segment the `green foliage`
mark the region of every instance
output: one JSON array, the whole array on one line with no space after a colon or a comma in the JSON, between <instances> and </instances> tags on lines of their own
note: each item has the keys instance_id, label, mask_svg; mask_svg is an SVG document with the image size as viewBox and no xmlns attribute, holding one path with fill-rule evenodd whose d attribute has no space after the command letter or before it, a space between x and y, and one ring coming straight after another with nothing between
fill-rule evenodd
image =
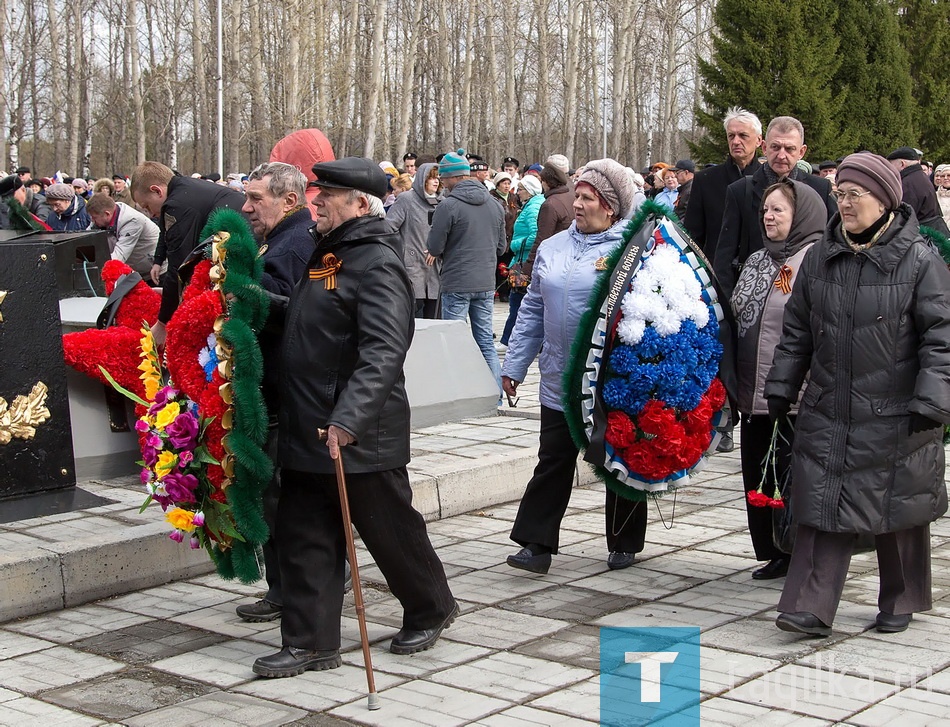
<instances>
[{"instance_id":1,"label":"green foliage","mask_svg":"<svg viewBox=\"0 0 950 727\"><path fill-rule=\"evenodd\" d=\"M831 0L720 0L714 12L717 29L713 42L712 62L700 62L705 110L697 110L697 119L708 135L691 146L693 156L702 161L721 161L726 147L722 120L728 107L739 105L758 115L765 126L774 116L789 115L799 118L806 130L806 144L818 154L830 154L840 134L836 123L839 102L832 92L832 80L839 66L837 38L834 31L838 3Z\"/></svg>"},{"instance_id":2,"label":"green foliage","mask_svg":"<svg viewBox=\"0 0 950 727\"><path fill-rule=\"evenodd\" d=\"M915 139L908 53L901 44L897 16L887 0L841 0L837 30L842 50L842 61L835 79L835 90L842 102L839 109L840 145L836 155L864 149L884 154Z\"/></svg>"},{"instance_id":3,"label":"green foliage","mask_svg":"<svg viewBox=\"0 0 950 727\"><path fill-rule=\"evenodd\" d=\"M950 40L950 0L898 0L892 4L896 11L902 44L908 53L910 67L911 93L914 103L914 120L918 136L902 141L923 149L927 158L939 163L950 160Z\"/></svg>"},{"instance_id":4,"label":"green foliage","mask_svg":"<svg viewBox=\"0 0 950 727\"><path fill-rule=\"evenodd\" d=\"M861 148L885 153L915 137L908 54L900 42L897 17L889 0L721 0L715 9L716 32L711 62L700 62L705 109L697 109L698 122L708 133L691 146L694 157L704 161L720 161L726 148L722 119L728 106L739 105L757 114L765 125L776 115L792 115L804 123L809 159L835 158ZM948 0L938 0L945 8Z\"/></svg>"}]
</instances>

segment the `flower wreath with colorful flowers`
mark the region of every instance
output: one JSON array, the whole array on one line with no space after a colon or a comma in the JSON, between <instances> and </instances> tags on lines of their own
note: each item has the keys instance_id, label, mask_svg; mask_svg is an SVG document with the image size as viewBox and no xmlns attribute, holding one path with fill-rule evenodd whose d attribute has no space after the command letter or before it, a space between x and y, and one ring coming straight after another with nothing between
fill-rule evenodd
<instances>
[{"instance_id":1,"label":"flower wreath with colorful flowers","mask_svg":"<svg viewBox=\"0 0 950 727\"><path fill-rule=\"evenodd\" d=\"M169 538L208 550L222 576L250 583L260 578L260 547L270 535L263 517L262 496L272 474L272 464L263 449L267 438L267 415L260 388L264 367L257 337L267 318L268 298L259 283L264 266L247 221L237 212L222 208L211 215L201 238L211 238L210 258L196 263L180 304L167 325L163 369L148 327L141 321L134 348L129 345L128 326L119 325L95 333L113 335L111 351L99 357L100 376L136 403L136 424L142 452L141 480L148 493L142 511L155 501L172 527ZM137 360L137 378L130 382L129 359ZM111 376L112 366L120 376Z\"/></svg>"},{"instance_id":2,"label":"flower wreath with colorful flowers","mask_svg":"<svg viewBox=\"0 0 950 727\"><path fill-rule=\"evenodd\" d=\"M640 500L683 486L715 448L720 437L715 428L725 423L726 391L717 375L723 348L719 340L719 323L724 318L708 260L661 206L646 201L626 230L623 243L600 266L604 271L592 293L587 313L582 317L565 380L565 411L574 439L596 471L612 491L629 499Z\"/></svg>"}]
</instances>

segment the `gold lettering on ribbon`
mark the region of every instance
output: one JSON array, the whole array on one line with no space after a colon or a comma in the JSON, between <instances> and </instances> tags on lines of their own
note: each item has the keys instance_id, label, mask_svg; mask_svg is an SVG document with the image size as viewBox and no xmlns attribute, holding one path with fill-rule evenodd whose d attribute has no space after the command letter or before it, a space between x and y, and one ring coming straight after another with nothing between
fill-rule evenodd
<instances>
[{"instance_id":1,"label":"gold lettering on ribbon","mask_svg":"<svg viewBox=\"0 0 950 727\"><path fill-rule=\"evenodd\" d=\"M0 304L1 306L7 294L7 291L0 291ZM0 312L0 324L1 322L2 324L3 320L2 312Z\"/></svg>"},{"instance_id":2,"label":"gold lettering on ribbon","mask_svg":"<svg viewBox=\"0 0 950 727\"><path fill-rule=\"evenodd\" d=\"M14 438L29 440L33 438L36 431L36 427L49 419L51 415L45 404L48 392L47 386L42 382L37 382L28 395L18 395L9 406L5 399L0 396L0 444L7 444Z\"/></svg>"}]
</instances>

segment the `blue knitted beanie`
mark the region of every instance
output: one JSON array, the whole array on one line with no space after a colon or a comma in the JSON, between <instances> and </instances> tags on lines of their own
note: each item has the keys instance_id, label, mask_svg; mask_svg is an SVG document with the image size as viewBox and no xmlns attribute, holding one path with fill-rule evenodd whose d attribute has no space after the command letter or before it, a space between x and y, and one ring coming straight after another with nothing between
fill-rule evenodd
<instances>
[{"instance_id":1,"label":"blue knitted beanie","mask_svg":"<svg viewBox=\"0 0 950 727\"><path fill-rule=\"evenodd\" d=\"M471 172L470 164L466 158L464 149L458 149L456 153L450 152L445 154L439 164L439 177L445 177L468 176Z\"/></svg>"}]
</instances>

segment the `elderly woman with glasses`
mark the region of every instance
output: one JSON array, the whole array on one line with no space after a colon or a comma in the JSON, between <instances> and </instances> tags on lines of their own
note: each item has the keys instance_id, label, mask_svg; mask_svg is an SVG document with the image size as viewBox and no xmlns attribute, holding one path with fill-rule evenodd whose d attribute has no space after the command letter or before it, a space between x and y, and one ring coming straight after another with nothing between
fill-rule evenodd
<instances>
[{"instance_id":1,"label":"elderly woman with glasses","mask_svg":"<svg viewBox=\"0 0 950 727\"><path fill-rule=\"evenodd\" d=\"M836 179L839 212L831 218L822 239L807 255L785 311L783 332L764 391L772 421L786 417L802 385L806 384L799 406L792 455L792 514L799 525L776 624L782 630L818 636L829 636L845 582L856 534L874 535L880 579L876 630L896 633L907 628L914 613L932 608L930 524L947 511L943 425L950 420L950 270L934 249L922 236L913 210L902 202L901 178L885 159L863 151L849 156L839 166Z\"/></svg>"}]
</instances>

